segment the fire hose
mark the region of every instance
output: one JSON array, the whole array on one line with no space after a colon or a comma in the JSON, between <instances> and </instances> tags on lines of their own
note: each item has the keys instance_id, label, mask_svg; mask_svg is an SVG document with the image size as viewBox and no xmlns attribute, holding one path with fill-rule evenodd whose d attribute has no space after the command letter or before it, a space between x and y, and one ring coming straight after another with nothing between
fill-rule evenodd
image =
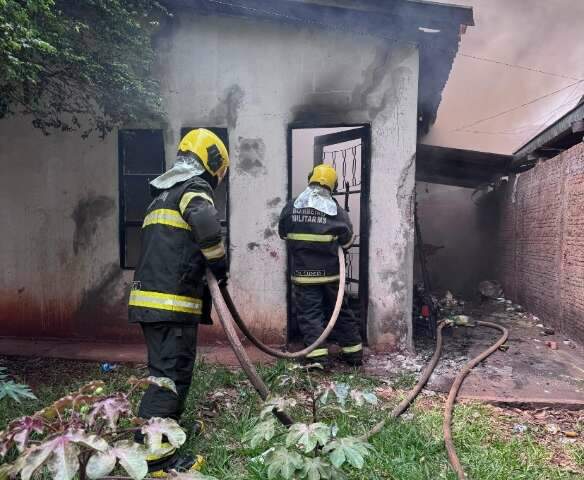
<instances>
[{"instance_id":1,"label":"fire hose","mask_svg":"<svg viewBox=\"0 0 584 480\"><path fill-rule=\"evenodd\" d=\"M323 332L315 342L309 346L297 352L286 352L271 348L259 340L250 330L240 316L227 289L221 288L220 293L231 316L241 331L258 349L267 354L277 358L286 359L296 359L305 357L325 342L335 326L342 306L345 289L345 283L340 281L335 305L331 316ZM339 278L344 279L346 267L343 250L340 246L338 249L339 271Z\"/></svg>"},{"instance_id":2,"label":"fire hose","mask_svg":"<svg viewBox=\"0 0 584 480\"><path fill-rule=\"evenodd\" d=\"M270 391L259 375L245 350L234 328L234 322L252 343L263 352L278 358L298 358L306 355L315 349L325 341L335 325L342 303L344 292L344 283L340 281L336 304L330 320L322 335L310 346L298 352L291 353L279 351L265 345L253 335L241 318L227 290L219 286L213 274L207 269L207 278L214 305L228 340L242 368L264 402L270 396ZM508 330L501 326L490 322L479 321L473 324L458 323L447 320L440 323L437 330L436 347L433 355L415 386L399 404L393 409L388 418L381 421L368 432L361 436L361 440L367 440L381 431L390 419L395 419L405 412L426 384L440 359L442 348L442 330L453 325L466 327L478 325L499 330L503 333L497 342L467 363L458 374L450 390L445 409L443 428L446 448L451 465L460 480L467 478L456 452L452 436L452 421L454 406L459 391L465 378L474 367L498 349L508 339ZM288 427L294 423L293 419L284 412L274 409L273 413L284 426ZM345 267L343 251L339 247L340 278L344 278Z\"/></svg>"}]
</instances>

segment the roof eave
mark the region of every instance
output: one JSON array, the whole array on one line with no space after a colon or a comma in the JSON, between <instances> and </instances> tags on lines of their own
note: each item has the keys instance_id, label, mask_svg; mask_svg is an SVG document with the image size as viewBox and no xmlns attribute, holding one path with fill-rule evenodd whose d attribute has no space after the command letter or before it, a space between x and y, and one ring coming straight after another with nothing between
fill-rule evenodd
<instances>
[{"instance_id":1,"label":"roof eave","mask_svg":"<svg viewBox=\"0 0 584 480\"><path fill-rule=\"evenodd\" d=\"M514 154L514 163L523 160L530 154L554 141L556 139L571 131L573 123L584 119L584 103L580 103L558 120L538 134L533 138L517 150Z\"/></svg>"}]
</instances>

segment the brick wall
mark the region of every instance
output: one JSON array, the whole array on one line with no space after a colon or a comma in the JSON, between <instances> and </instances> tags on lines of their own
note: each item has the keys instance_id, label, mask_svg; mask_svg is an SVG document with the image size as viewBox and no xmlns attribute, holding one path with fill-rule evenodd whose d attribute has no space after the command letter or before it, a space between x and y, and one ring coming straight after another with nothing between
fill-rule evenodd
<instances>
[{"instance_id":1,"label":"brick wall","mask_svg":"<svg viewBox=\"0 0 584 480\"><path fill-rule=\"evenodd\" d=\"M580 144L558 156L540 164L528 172L512 177L501 193L501 210L498 241L498 275L505 289L506 296L525 306L547 323L572 338L584 341L584 144Z\"/></svg>"}]
</instances>

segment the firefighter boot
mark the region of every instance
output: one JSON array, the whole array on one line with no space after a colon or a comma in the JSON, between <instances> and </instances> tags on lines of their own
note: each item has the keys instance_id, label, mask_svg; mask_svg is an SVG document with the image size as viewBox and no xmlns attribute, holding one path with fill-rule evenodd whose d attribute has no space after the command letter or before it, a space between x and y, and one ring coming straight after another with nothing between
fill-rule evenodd
<instances>
[{"instance_id":1,"label":"firefighter boot","mask_svg":"<svg viewBox=\"0 0 584 480\"><path fill-rule=\"evenodd\" d=\"M148 461L148 469L152 478L168 478L168 472L175 471L181 473L199 471L205 462L204 458L200 455L194 456L189 454L181 455L176 453L169 457L165 457L157 460L152 460Z\"/></svg>"},{"instance_id":2,"label":"firefighter boot","mask_svg":"<svg viewBox=\"0 0 584 480\"><path fill-rule=\"evenodd\" d=\"M341 352L339 358L342 362L346 363L351 366L358 367L363 366L363 351L362 344L346 347L342 347Z\"/></svg>"}]
</instances>

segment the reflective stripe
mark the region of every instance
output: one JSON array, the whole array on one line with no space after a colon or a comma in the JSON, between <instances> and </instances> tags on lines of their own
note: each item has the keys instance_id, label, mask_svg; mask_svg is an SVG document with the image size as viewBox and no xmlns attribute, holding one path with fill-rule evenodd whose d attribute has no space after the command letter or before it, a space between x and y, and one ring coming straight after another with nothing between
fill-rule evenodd
<instances>
[{"instance_id":1,"label":"reflective stripe","mask_svg":"<svg viewBox=\"0 0 584 480\"><path fill-rule=\"evenodd\" d=\"M329 283L339 281L340 275L335 275L333 276L307 277L293 276L291 278L292 282L299 284L314 284Z\"/></svg>"},{"instance_id":2,"label":"reflective stripe","mask_svg":"<svg viewBox=\"0 0 584 480\"><path fill-rule=\"evenodd\" d=\"M342 248L344 249L348 249L354 242L355 238L355 234L353 234L350 239L346 244L341 245Z\"/></svg>"},{"instance_id":3,"label":"reflective stripe","mask_svg":"<svg viewBox=\"0 0 584 480\"><path fill-rule=\"evenodd\" d=\"M319 348L314 350L305 356L307 357L305 358L311 358L320 357L328 355L328 349L326 348Z\"/></svg>"},{"instance_id":4,"label":"reflective stripe","mask_svg":"<svg viewBox=\"0 0 584 480\"><path fill-rule=\"evenodd\" d=\"M289 240L303 241L316 242L329 243L334 241L338 238L332 235L326 234L313 234L293 233L289 233L286 238Z\"/></svg>"},{"instance_id":5,"label":"reflective stripe","mask_svg":"<svg viewBox=\"0 0 584 480\"><path fill-rule=\"evenodd\" d=\"M209 260L213 260L221 258L226 255L225 248L222 240L220 243L212 247L202 248L201 251L205 257Z\"/></svg>"},{"instance_id":6,"label":"reflective stripe","mask_svg":"<svg viewBox=\"0 0 584 480\"><path fill-rule=\"evenodd\" d=\"M142 228L156 224L160 224L174 227L189 230L191 229L187 222L182 217L179 211L168 209L158 209L146 214Z\"/></svg>"},{"instance_id":7,"label":"reflective stripe","mask_svg":"<svg viewBox=\"0 0 584 480\"><path fill-rule=\"evenodd\" d=\"M342 347L342 352L345 353L355 353L361 351L362 351L363 348L361 343L358 344L353 346L346 347Z\"/></svg>"},{"instance_id":8,"label":"reflective stripe","mask_svg":"<svg viewBox=\"0 0 584 480\"><path fill-rule=\"evenodd\" d=\"M129 306L150 308L187 313L198 315L202 315L202 300L196 298L156 292L140 290L132 290L130 294Z\"/></svg>"},{"instance_id":9,"label":"reflective stripe","mask_svg":"<svg viewBox=\"0 0 584 480\"><path fill-rule=\"evenodd\" d=\"M200 197L206 200L212 204L210 205L214 205L213 199L208 195L204 193L196 192L186 192L182 197L179 205L180 213L183 214L188 205L193 198Z\"/></svg>"}]
</instances>

